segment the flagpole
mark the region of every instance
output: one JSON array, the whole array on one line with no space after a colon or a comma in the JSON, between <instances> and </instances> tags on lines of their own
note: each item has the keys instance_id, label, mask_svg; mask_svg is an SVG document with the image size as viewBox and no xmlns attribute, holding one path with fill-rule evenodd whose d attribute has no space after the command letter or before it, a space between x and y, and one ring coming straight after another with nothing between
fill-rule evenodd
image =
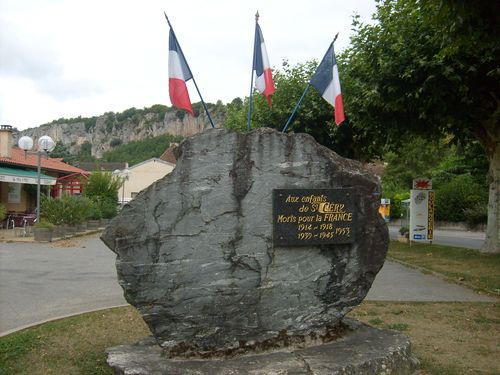
<instances>
[{"instance_id":1,"label":"flagpole","mask_svg":"<svg viewBox=\"0 0 500 375\"><path fill-rule=\"evenodd\" d=\"M251 116L253 108L253 82L254 78L255 62L255 46L257 35L257 26L259 15L258 10L255 15L256 29L255 28L254 44L253 55L252 66L251 83L249 101L248 121L247 126L247 131L250 131L251 125Z\"/></svg>"},{"instance_id":2,"label":"flagpole","mask_svg":"<svg viewBox=\"0 0 500 375\"><path fill-rule=\"evenodd\" d=\"M213 128L215 128L214 124L210 115L207 107L204 101L193 74L188 64L181 47L179 43L174 30L166 14L166 12L164 12L165 17L170 28L175 39L180 52L185 62L191 76L196 89L199 95L201 101L206 113L212 127Z\"/></svg>"},{"instance_id":3,"label":"flagpole","mask_svg":"<svg viewBox=\"0 0 500 375\"><path fill-rule=\"evenodd\" d=\"M305 96L309 90L311 85L309 81L301 97L297 103L292 113L288 119L282 131L284 134L288 128L288 127L294 118L297 111L302 102L305 97Z\"/></svg>"},{"instance_id":4,"label":"flagpole","mask_svg":"<svg viewBox=\"0 0 500 375\"><path fill-rule=\"evenodd\" d=\"M292 113L288 119L282 131L284 134L288 128L290 124L293 120L295 115L305 96L309 90L311 85L311 80L310 80L307 85L302 95L294 109ZM334 38L332 44L334 44L338 37L339 33L337 33ZM322 60L325 58L324 56Z\"/></svg>"}]
</instances>

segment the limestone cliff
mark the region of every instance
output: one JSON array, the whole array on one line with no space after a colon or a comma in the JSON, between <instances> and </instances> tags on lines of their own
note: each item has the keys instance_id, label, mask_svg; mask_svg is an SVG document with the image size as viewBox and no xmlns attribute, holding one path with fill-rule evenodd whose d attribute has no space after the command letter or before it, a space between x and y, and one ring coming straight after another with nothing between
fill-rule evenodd
<instances>
[{"instance_id":1,"label":"limestone cliff","mask_svg":"<svg viewBox=\"0 0 500 375\"><path fill-rule=\"evenodd\" d=\"M37 138L43 135L48 135L56 141L66 145L72 154L78 153L83 145L87 143L91 145L91 153L93 157L101 158L103 154L117 144L125 144L131 141L137 141L146 138L168 134L186 137L198 133L211 126L206 114L202 111L194 111L201 113L197 116L193 117L178 110L157 105L150 108L139 110L132 108L121 113L109 112L97 117L72 119L65 121L60 120L34 128L27 129L17 134L14 139L15 143L19 137L26 135ZM209 111L217 128L223 121L223 106L216 105Z\"/></svg>"}]
</instances>

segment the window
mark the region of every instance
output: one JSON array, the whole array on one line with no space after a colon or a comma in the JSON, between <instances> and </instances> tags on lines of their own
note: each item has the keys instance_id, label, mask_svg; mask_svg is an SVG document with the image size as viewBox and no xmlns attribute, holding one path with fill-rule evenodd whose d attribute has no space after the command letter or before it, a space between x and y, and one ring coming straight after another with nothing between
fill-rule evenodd
<instances>
[{"instance_id":1,"label":"window","mask_svg":"<svg viewBox=\"0 0 500 375\"><path fill-rule=\"evenodd\" d=\"M17 183L9 183L8 192L8 203L20 203L21 201L21 184Z\"/></svg>"}]
</instances>

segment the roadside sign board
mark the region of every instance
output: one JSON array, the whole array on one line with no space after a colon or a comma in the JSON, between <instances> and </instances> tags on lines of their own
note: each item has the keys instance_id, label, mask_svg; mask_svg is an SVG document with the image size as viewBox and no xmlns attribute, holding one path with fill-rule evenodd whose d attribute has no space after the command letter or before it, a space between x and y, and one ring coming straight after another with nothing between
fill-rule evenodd
<instances>
[{"instance_id":1,"label":"roadside sign board","mask_svg":"<svg viewBox=\"0 0 500 375\"><path fill-rule=\"evenodd\" d=\"M435 195L434 191L429 189L433 186L431 180L423 179L418 179L413 182L414 189L411 190L410 205L410 241L433 241L434 212L434 201Z\"/></svg>"}]
</instances>

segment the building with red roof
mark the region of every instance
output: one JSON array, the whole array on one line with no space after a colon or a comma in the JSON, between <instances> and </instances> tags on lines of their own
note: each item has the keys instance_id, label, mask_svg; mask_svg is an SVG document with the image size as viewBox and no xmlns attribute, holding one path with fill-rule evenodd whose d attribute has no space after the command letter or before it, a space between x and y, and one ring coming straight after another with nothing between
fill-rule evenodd
<instances>
[{"instance_id":1,"label":"building with red roof","mask_svg":"<svg viewBox=\"0 0 500 375\"><path fill-rule=\"evenodd\" d=\"M12 136L12 127L8 125L0 125L0 203L4 205L10 213L27 214L34 213L36 205L36 190L38 183L38 175L37 170L39 157L38 152L25 151L13 145ZM49 186L51 197L58 197L64 193L73 194L81 194L89 173L85 170L67 164L60 158L51 158L43 153L40 158L41 173L40 178L40 186Z\"/></svg>"}]
</instances>

